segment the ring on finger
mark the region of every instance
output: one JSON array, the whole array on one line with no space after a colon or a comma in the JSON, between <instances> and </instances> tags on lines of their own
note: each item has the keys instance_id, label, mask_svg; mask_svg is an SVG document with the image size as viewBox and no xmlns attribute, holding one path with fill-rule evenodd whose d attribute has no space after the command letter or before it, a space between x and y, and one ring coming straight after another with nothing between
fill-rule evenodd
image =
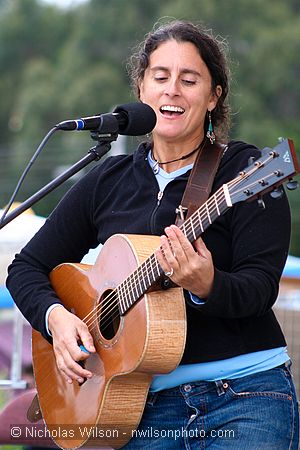
<instances>
[{"instance_id":1,"label":"ring on finger","mask_svg":"<svg viewBox=\"0 0 300 450\"><path fill-rule=\"evenodd\" d=\"M172 267L171 270L166 272L165 271L165 276L170 277L168 278L172 277L173 273L174 275L174 270Z\"/></svg>"}]
</instances>

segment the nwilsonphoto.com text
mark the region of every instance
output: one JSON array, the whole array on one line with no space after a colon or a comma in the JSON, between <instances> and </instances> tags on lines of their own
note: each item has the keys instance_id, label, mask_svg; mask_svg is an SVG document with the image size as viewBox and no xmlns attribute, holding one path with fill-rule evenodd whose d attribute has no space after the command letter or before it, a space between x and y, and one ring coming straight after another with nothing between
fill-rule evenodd
<instances>
[{"instance_id":1,"label":"nwilsonphoto.com text","mask_svg":"<svg viewBox=\"0 0 300 450\"><path fill-rule=\"evenodd\" d=\"M95 426L87 425L64 425L46 426L42 424L28 425L21 425L12 425L10 429L10 435L12 440L25 440L39 439L37 440L61 439L65 440L72 439L117 439L122 436L134 437L142 439L149 438L163 438L177 440L183 438L203 438L208 437L224 439L232 439L237 438L237 430L233 429L228 429L212 430L192 429L188 430L183 428L179 429L156 429L151 427L141 430L133 430L129 432L123 432L119 430L110 428L106 429Z\"/></svg>"}]
</instances>

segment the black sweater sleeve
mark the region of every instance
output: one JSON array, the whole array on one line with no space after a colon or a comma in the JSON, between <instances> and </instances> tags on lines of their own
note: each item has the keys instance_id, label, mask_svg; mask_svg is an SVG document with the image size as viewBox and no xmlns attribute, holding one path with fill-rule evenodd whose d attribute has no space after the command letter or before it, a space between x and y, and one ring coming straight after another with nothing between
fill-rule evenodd
<instances>
[{"instance_id":1,"label":"black sweater sleeve","mask_svg":"<svg viewBox=\"0 0 300 450\"><path fill-rule=\"evenodd\" d=\"M212 292L203 304L196 307L204 314L212 316L232 319L253 316L260 316L266 313L273 305L276 300L278 293L279 282L288 253L290 238L291 221L288 201L284 190L282 190L282 197L276 200L268 193L264 195L265 209L259 207L257 201L238 203L231 208L222 219L228 234L228 243L230 258L230 262L225 268L221 259L227 255L222 255L222 249L218 252L212 251L215 264L215 274ZM231 167L236 165L236 173L247 166L248 159L251 154L257 157L257 150L249 146L241 154L241 149L233 155L227 155ZM207 244L215 248L216 244L212 243L208 233ZM220 172L227 171L225 162Z\"/></svg>"},{"instance_id":2,"label":"black sweater sleeve","mask_svg":"<svg viewBox=\"0 0 300 450\"><path fill-rule=\"evenodd\" d=\"M256 203L249 205L244 204L236 208L232 215L233 219L232 224L232 248L233 252L232 267L231 272L221 271L216 268L213 289L202 308L203 313L225 318L236 318L254 315L263 315L272 307L277 298L279 282L286 259L288 255L290 214L285 194L282 199L273 200L268 193L264 199L266 206L266 210L260 210Z\"/></svg>"}]
</instances>

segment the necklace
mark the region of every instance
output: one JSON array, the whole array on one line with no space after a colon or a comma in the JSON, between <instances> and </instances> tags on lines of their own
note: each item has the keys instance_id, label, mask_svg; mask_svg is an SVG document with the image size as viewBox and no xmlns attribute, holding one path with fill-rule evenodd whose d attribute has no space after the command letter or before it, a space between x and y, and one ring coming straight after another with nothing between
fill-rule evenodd
<instances>
[{"instance_id":1,"label":"necklace","mask_svg":"<svg viewBox=\"0 0 300 450\"><path fill-rule=\"evenodd\" d=\"M154 173L157 173L159 169L159 165L163 165L179 161L184 160L188 158L198 151L201 148L203 148L205 142L205 138L196 148L187 154L175 159L167 161L161 162L157 160L154 156L153 151L153 149L151 149L151 154L153 161L155 161L153 168Z\"/></svg>"}]
</instances>

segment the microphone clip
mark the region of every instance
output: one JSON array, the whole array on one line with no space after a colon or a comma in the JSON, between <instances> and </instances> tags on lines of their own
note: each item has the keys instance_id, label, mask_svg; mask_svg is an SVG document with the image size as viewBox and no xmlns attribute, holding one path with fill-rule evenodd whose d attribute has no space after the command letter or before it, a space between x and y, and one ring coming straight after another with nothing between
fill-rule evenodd
<instances>
[{"instance_id":1,"label":"microphone clip","mask_svg":"<svg viewBox=\"0 0 300 450\"><path fill-rule=\"evenodd\" d=\"M90 132L91 138L96 141L103 143L103 142L110 143L116 140L118 136L119 128L119 124L117 118L109 113L101 114L101 118L99 126L97 129Z\"/></svg>"},{"instance_id":2,"label":"microphone clip","mask_svg":"<svg viewBox=\"0 0 300 450\"><path fill-rule=\"evenodd\" d=\"M88 151L96 155L96 160L98 160L108 152L111 148L111 143L117 139L118 137L119 126L117 118L111 114L107 113L101 115L101 120L99 126L96 130L91 131L90 134L92 139L99 143L95 146Z\"/></svg>"}]
</instances>

